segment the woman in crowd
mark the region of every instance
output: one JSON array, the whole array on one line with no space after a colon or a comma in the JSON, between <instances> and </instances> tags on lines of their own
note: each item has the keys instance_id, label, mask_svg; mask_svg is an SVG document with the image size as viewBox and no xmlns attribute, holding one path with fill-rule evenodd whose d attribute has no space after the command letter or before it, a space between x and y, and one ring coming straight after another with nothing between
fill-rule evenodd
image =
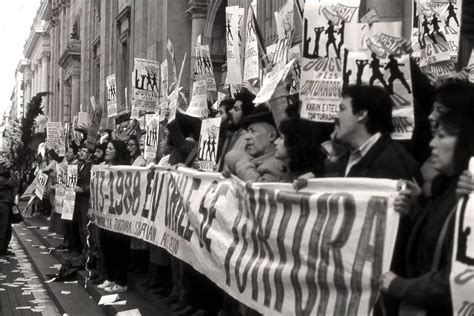
<instances>
[{"instance_id":1,"label":"woman in crowd","mask_svg":"<svg viewBox=\"0 0 474 316\"><path fill-rule=\"evenodd\" d=\"M474 155L474 115L464 113L460 111L451 111L439 117L439 124L434 138L430 144L432 151L432 163L437 174L432 183L431 195L424 207L413 206L415 200L420 191L414 185L409 183L408 188L401 191L395 202L395 208L402 213L410 211L415 223L411 232L406 252L406 267L407 277L400 277L391 272L385 274L382 280L382 290L393 298L401 300L400 314L406 314L408 310L413 311L425 312L429 315L452 315L452 307L449 280L449 276L454 230L454 215L457 201L456 194L457 183L461 172L467 169L469 158Z\"/></svg>"},{"instance_id":2,"label":"woman in crowd","mask_svg":"<svg viewBox=\"0 0 474 316\"><path fill-rule=\"evenodd\" d=\"M318 123L303 119L298 118L283 120L280 125L280 137L276 142L276 149L275 158L276 158L286 163L286 171L281 180L284 181L293 181L305 174L311 172L317 177L322 175L322 169L325 157L321 149L321 144L323 140L322 134L320 129Z\"/></svg>"},{"instance_id":3,"label":"woman in crowd","mask_svg":"<svg viewBox=\"0 0 474 316\"><path fill-rule=\"evenodd\" d=\"M130 237L121 234L106 230L101 230L101 248L104 256L105 272L105 276L106 280L98 286L99 289L103 289L107 292L114 293L124 292L127 291L127 273L130 257ZM130 156L126 146L125 142L118 140L111 140L107 146L105 156L105 161L107 165L128 165L130 160Z\"/></svg>"}]
</instances>

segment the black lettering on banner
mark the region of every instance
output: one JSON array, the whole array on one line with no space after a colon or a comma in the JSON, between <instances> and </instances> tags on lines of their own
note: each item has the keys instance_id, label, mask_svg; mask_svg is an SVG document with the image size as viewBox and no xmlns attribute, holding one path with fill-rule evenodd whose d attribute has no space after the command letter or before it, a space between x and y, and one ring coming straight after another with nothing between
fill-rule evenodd
<instances>
[{"instance_id":1,"label":"black lettering on banner","mask_svg":"<svg viewBox=\"0 0 474 316\"><path fill-rule=\"evenodd\" d=\"M99 212L103 212L104 211L104 207L105 201L106 196L105 196L103 191L105 188L104 184L105 180L105 172L103 171L100 172L100 177L98 178L98 182L100 178L100 185L98 186L100 189L100 202L99 200L97 204Z\"/></svg>"},{"instance_id":2,"label":"black lettering on banner","mask_svg":"<svg viewBox=\"0 0 474 316\"><path fill-rule=\"evenodd\" d=\"M109 171L109 181L110 195L109 214L116 214L115 209L112 204L114 200L114 194L115 184L115 180L114 182L115 177L113 172Z\"/></svg>"},{"instance_id":3,"label":"black lettering on banner","mask_svg":"<svg viewBox=\"0 0 474 316\"><path fill-rule=\"evenodd\" d=\"M133 180L131 188L132 192L132 205L131 209L133 216L137 215L140 209L141 204L140 201L140 190L141 178L141 174L140 172L136 172L132 174Z\"/></svg>"},{"instance_id":4,"label":"black lettering on banner","mask_svg":"<svg viewBox=\"0 0 474 316\"><path fill-rule=\"evenodd\" d=\"M243 217L244 211L244 197L241 193L239 188L235 191L236 195L236 199L238 204L238 214L236 218L232 227L232 233L234 238L232 243L228 250L224 261L224 265L226 276L226 285L230 287L231 286L230 263L233 255L239 242L240 238L239 231L239 227Z\"/></svg>"},{"instance_id":5,"label":"black lettering on banner","mask_svg":"<svg viewBox=\"0 0 474 316\"><path fill-rule=\"evenodd\" d=\"M259 256L251 275L252 281L252 299L256 301L258 300L258 290L259 286L258 281L258 271L268 255L268 259L263 271L264 304L264 305L269 308L271 300L270 268L273 264L275 257L268 242L275 221L275 217L277 213L277 208L275 196L272 190L258 189L258 208L255 213L257 228L257 244L259 251ZM250 203L248 204L252 207L251 197L255 195L249 195ZM268 213L267 220L264 224L264 217Z\"/></svg>"},{"instance_id":6,"label":"black lettering on banner","mask_svg":"<svg viewBox=\"0 0 474 316\"><path fill-rule=\"evenodd\" d=\"M133 187L132 186L132 173L129 171L125 172L124 183L123 190L124 188L124 193L122 197L125 214L129 214L131 210L133 201L132 194ZM134 173L138 173L140 172L136 172Z\"/></svg>"},{"instance_id":7,"label":"black lettering on banner","mask_svg":"<svg viewBox=\"0 0 474 316\"><path fill-rule=\"evenodd\" d=\"M152 197L152 193L158 189L156 185L155 176L159 174L155 172L148 172L146 178L145 200L143 205L144 205L141 215L141 217L146 218L148 218L150 209L148 207L148 202L151 197Z\"/></svg>"},{"instance_id":8,"label":"black lettering on banner","mask_svg":"<svg viewBox=\"0 0 474 316\"><path fill-rule=\"evenodd\" d=\"M115 186L116 191L119 197L115 200L117 201L111 200L111 204L114 203L114 207L116 215L121 215L123 210L123 206L124 186L124 182L125 178L123 172L119 171L117 171L117 180Z\"/></svg>"},{"instance_id":9,"label":"black lettering on banner","mask_svg":"<svg viewBox=\"0 0 474 316\"><path fill-rule=\"evenodd\" d=\"M349 237L355 218L355 199L351 194L345 193L337 193L330 196L328 203L329 207L328 212L329 217L324 229L322 236L320 259L320 263L318 269L318 283L321 289L321 298L318 309L318 314L326 314L326 311L330 294L327 277L327 270L330 263L330 252L333 251L334 268L335 266L334 282L336 289L336 304L335 315L346 314L346 308L348 297L348 289L344 280L344 270L341 249L346 243ZM342 217L342 222L339 230L333 239L335 225L340 214ZM339 207L341 198L343 209L340 211Z\"/></svg>"},{"instance_id":10,"label":"black lettering on banner","mask_svg":"<svg viewBox=\"0 0 474 316\"><path fill-rule=\"evenodd\" d=\"M274 278L275 285L276 291L275 296L276 294L274 309L277 311L281 312L285 296L285 288L283 282L282 272L287 260L287 256L284 242L286 233L288 226L289 220L293 211L293 206L291 200L286 200L287 194L286 192L279 192L276 197L277 203L281 203L283 206L283 213L281 221L278 229L277 238L277 246L279 254L280 260L279 264L275 271Z\"/></svg>"},{"instance_id":11,"label":"black lettering on banner","mask_svg":"<svg viewBox=\"0 0 474 316\"><path fill-rule=\"evenodd\" d=\"M349 315L356 315L359 308L362 290L362 282L364 266L369 261L372 265L372 274L370 277L372 289L376 288L382 274L382 265L384 250L384 237L386 226L386 220L388 200L386 197L375 196L370 199L368 203L366 215L358 244L352 270L351 281L351 291L352 291L347 313ZM373 306L377 295L376 291L372 291L370 297L369 306ZM375 241L372 246L371 240Z\"/></svg>"},{"instance_id":12,"label":"black lettering on banner","mask_svg":"<svg viewBox=\"0 0 474 316\"><path fill-rule=\"evenodd\" d=\"M203 215L203 218L201 222L199 232L198 234L200 247L202 248L205 246L207 251L210 253L210 249L212 240L207 236L208 233L216 216L216 210L215 205L219 197L227 195L228 190L228 186L224 185L220 186L218 191L215 192L218 185L218 181L213 181L204 194L204 197L201 202L199 210L199 213ZM212 199L208 208L204 207L205 197L209 194L214 194Z\"/></svg>"}]
</instances>

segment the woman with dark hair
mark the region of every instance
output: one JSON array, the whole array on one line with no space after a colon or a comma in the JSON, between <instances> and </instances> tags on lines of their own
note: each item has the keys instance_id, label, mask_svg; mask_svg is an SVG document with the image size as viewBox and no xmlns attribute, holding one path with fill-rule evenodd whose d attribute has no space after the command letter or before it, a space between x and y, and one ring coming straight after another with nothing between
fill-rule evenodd
<instances>
[{"instance_id":1,"label":"woman with dark hair","mask_svg":"<svg viewBox=\"0 0 474 316\"><path fill-rule=\"evenodd\" d=\"M130 237L117 233L102 229L100 238L101 248L103 253L105 269L105 276L106 280L98 286L99 289L103 289L107 292L112 293L118 293L127 291L127 271L130 259ZM125 142L118 140L113 140L108 143L105 154L105 163L112 166L117 165L129 165L130 159L129 151L127 149Z\"/></svg>"},{"instance_id":2,"label":"woman with dark hair","mask_svg":"<svg viewBox=\"0 0 474 316\"><path fill-rule=\"evenodd\" d=\"M276 142L276 149L275 158L276 158L286 163L286 171L285 180L292 181L302 175L311 172L317 176L322 176L323 168L325 157L321 149L321 144L324 140L320 129L317 123L303 119L295 118L282 121L280 125L280 129L281 137Z\"/></svg>"},{"instance_id":3,"label":"woman with dark hair","mask_svg":"<svg viewBox=\"0 0 474 316\"><path fill-rule=\"evenodd\" d=\"M425 205L417 209L413 207L419 192L413 184L408 183L408 188L400 192L394 203L395 209L404 215L410 210L415 224L411 232L406 251L406 277L400 277L391 272L384 274L382 281L382 291L386 293L391 297L401 301L400 314L403 315L408 309L423 312L429 315L452 315L452 307L449 278L454 230L454 216L457 202L456 191L459 176L468 166L469 158L474 155L474 115L459 111L451 111L439 117L435 136L430 145L432 152L432 164L438 175L434 179L432 185L432 194Z\"/></svg>"}]
</instances>

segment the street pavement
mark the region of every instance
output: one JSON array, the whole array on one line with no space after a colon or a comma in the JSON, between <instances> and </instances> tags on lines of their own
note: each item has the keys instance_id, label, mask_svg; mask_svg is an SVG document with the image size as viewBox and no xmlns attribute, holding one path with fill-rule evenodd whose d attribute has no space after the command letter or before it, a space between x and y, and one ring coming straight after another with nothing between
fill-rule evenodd
<instances>
[{"instance_id":1,"label":"street pavement","mask_svg":"<svg viewBox=\"0 0 474 316\"><path fill-rule=\"evenodd\" d=\"M34 271L32 264L25 253L18 243L17 238L14 236L10 244L12 250L16 256L4 257L0 257L0 291L1 315L9 316L10 315L20 315L24 316L35 315L45 315L50 316L61 315L54 303L49 297L48 293L38 276Z\"/></svg>"}]
</instances>

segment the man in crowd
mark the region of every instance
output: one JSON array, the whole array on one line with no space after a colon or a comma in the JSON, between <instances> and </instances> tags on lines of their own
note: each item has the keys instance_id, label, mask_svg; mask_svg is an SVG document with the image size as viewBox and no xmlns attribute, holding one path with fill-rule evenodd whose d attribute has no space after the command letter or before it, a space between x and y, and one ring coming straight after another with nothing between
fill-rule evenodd
<instances>
[{"instance_id":1,"label":"man in crowd","mask_svg":"<svg viewBox=\"0 0 474 316\"><path fill-rule=\"evenodd\" d=\"M339 163L339 176L344 177L385 178L397 180L415 180L421 184L421 176L417 162L405 149L402 145L392 139L390 135L393 131L392 114L393 103L386 91L380 87L372 86L351 86L344 91L338 115L335 121L334 140L339 143L346 146L349 150L346 154L341 157ZM391 268L395 272L399 275L405 276L404 252L411 225L408 217L403 217L400 221ZM394 302L386 298L384 302L389 309L393 309Z\"/></svg>"},{"instance_id":2,"label":"man in crowd","mask_svg":"<svg viewBox=\"0 0 474 316\"><path fill-rule=\"evenodd\" d=\"M242 126L246 131L244 138L246 142L245 150L234 150L229 153L226 158L228 165L229 171L237 176L244 181L261 182L277 182L282 176L284 172L284 163L275 158L275 142L278 137L278 134L272 114L264 105L260 105L256 110L243 121Z\"/></svg>"},{"instance_id":3,"label":"man in crowd","mask_svg":"<svg viewBox=\"0 0 474 316\"><path fill-rule=\"evenodd\" d=\"M91 161L92 155L94 151L88 148L83 144L78 154L78 177L75 190L76 192L76 196L73 222L77 222L78 228L83 250L82 256L86 258L88 249L87 244L87 228L88 218L87 214L88 212L90 192L90 183L92 162Z\"/></svg>"},{"instance_id":4,"label":"man in crowd","mask_svg":"<svg viewBox=\"0 0 474 316\"><path fill-rule=\"evenodd\" d=\"M7 249L12 236L11 217L11 209L14 202L15 190L18 184L18 180L17 177L12 169L13 165L10 160L2 158L0 162L0 256L14 256L15 254Z\"/></svg>"},{"instance_id":5,"label":"man in crowd","mask_svg":"<svg viewBox=\"0 0 474 316\"><path fill-rule=\"evenodd\" d=\"M255 108L253 101L256 97L252 93L245 89L244 89L235 96L235 103L228 113L229 117L228 128L230 132L223 145L220 158L218 165L218 170L220 171L224 170L229 171L227 166L226 155L234 150L239 151L245 150L246 143L245 138L246 131L242 126L243 121Z\"/></svg>"}]
</instances>

